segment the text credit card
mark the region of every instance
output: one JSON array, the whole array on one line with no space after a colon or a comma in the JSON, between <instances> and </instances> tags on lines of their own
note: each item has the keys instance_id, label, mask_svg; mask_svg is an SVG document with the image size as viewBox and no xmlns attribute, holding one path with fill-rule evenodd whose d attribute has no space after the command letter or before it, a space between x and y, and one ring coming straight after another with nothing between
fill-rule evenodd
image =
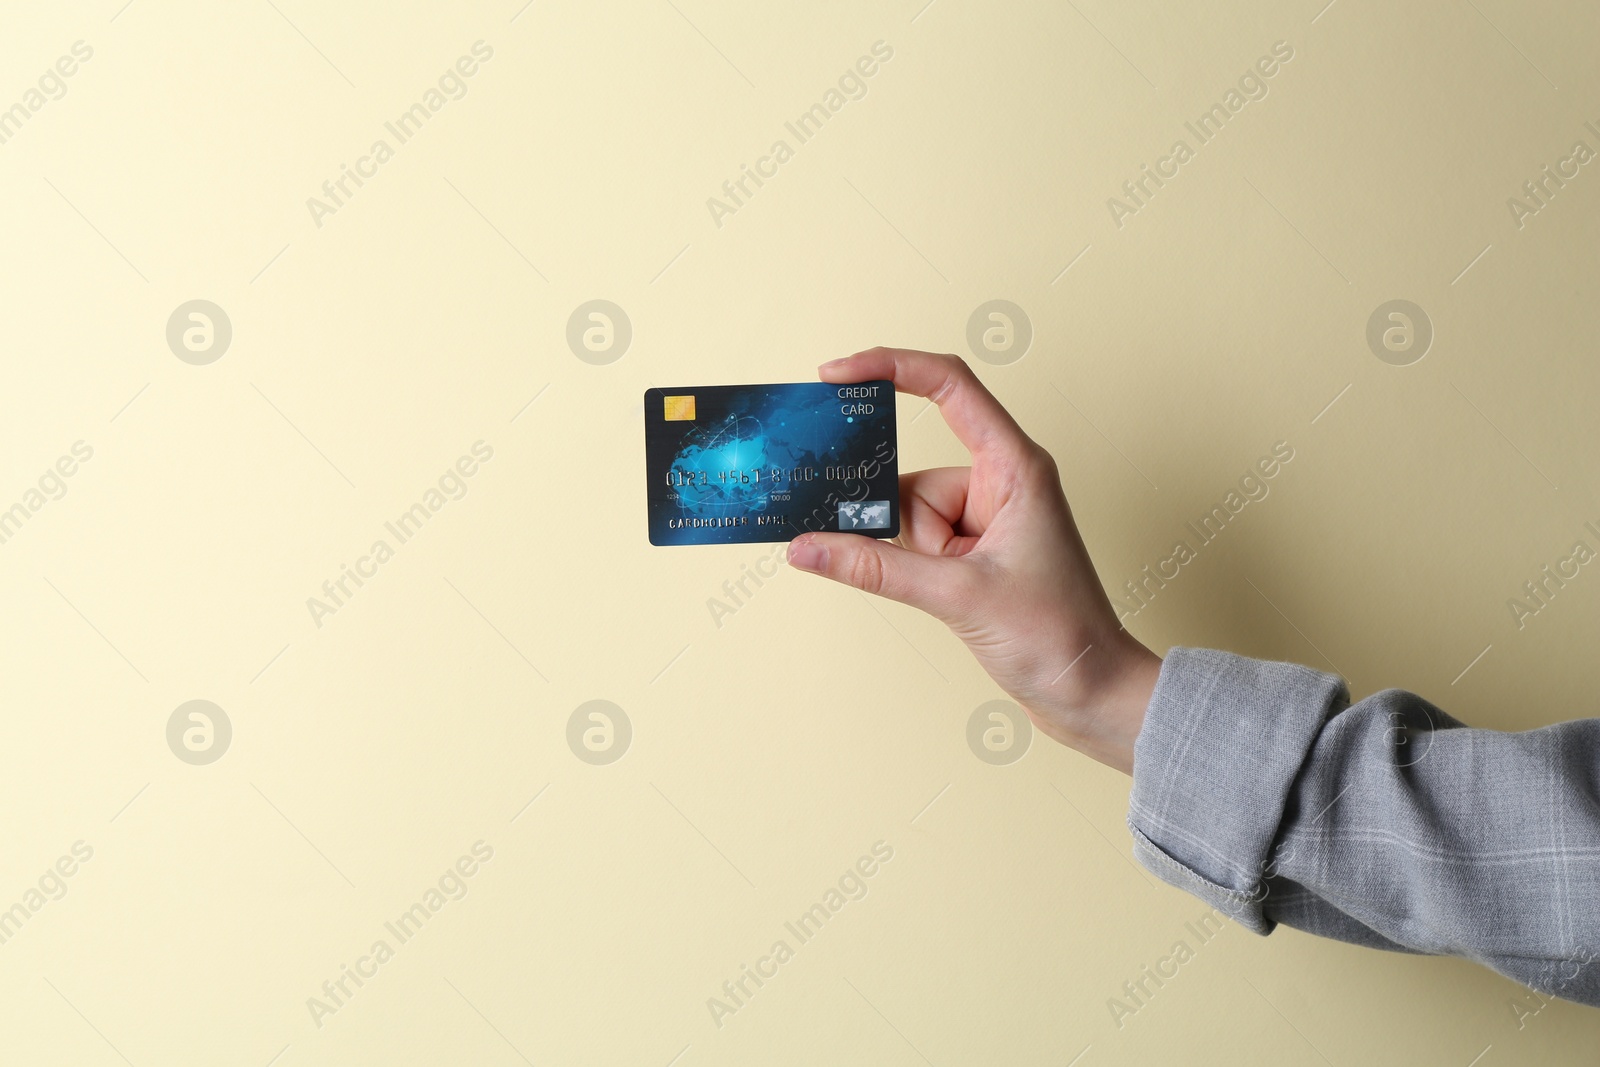
<instances>
[{"instance_id":1,"label":"text credit card","mask_svg":"<svg viewBox=\"0 0 1600 1067\"><path fill-rule=\"evenodd\" d=\"M762 385L650 388L644 396L649 541L657 546L787 541L807 531L845 531L883 538L897 537L900 527L895 402L893 382L881 380L846 385L818 382Z\"/></svg>"}]
</instances>

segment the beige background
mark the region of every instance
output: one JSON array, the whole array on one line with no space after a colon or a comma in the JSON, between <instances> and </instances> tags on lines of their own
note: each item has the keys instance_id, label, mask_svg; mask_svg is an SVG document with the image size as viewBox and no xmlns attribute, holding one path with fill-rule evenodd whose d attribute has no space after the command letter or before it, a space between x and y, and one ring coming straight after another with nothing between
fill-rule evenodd
<instances>
[{"instance_id":1,"label":"beige background","mask_svg":"<svg viewBox=\"0 0 1600 1067\"><path fill-rule=\"evenodd\" d=\"M769 554L763 546L657 550L645 543L639 396L648 385L806 380L817 362L880 342L967 353L967 316L994 297L1020 304L1036 334L1023 358L979 373L1054 453L1107 586L1133 578L1279 439L1297 452L1260 500L1128 625L1151 646L1207 645L1343 671L1357 697L1391 685L1416 690L1472 723L1514 730L1593 712L1600 577L1588 568L1520 630L1506 602L1600 520L1595 438L1599 165L1589 165L1519 230L1505 202L1600 122L1599 14L1579 2L1113 4L558 2L409 5L110 0L88 5L9 5L0 39L0 107L12 106L80 39L94 54L0 149L0 509L17 504L79 439L94 455L0 547L5 722L0 908L16 903L80 839L94 854L0 949L0 1062L21 1064L1002 1064L1579 1062L1600 1034L1595 1011L1539 1000L1471 963L1368 952L1284 930L1264 940L1231 925L1202 947L1185 928L1207 909L1130 863L1124 778L1039 738L1012 766L981 763L964 740L972 709L1001 695L940 624L784 570L717 627L706 602ZM1279 40L1294 60L1120 230L1106 204ZM705 204L880 39L893 60L721 228ZM494 457L321 628L305 604L480 439ZM714 1026L707 1004L880 839L894 858L735 1015ZM494 858L319 1029L306 1004L480 839ZM306 205L479 39L494 58L320 228ZM1437 334L1421 362L1392 367L1367 350L1367 317L1396 297L1422 305ZM632 748L608 767L582 763L566 745L567 718L589 699L614 700L632 721ZM191 767L166 746L168 716L191 698L225 708L235 734L220 761ZM580 362L564 341L569 314L596 297L626 309L634 340L615 363ZM167 348L167 317L193 298L224 308L234 337L220 360L194 367ZM1195 957L1120 1029L1107 1002L1182 939ZM910 468L962 461L940 419L905 401L900 440Z\"/></svg>"}]
</instances>

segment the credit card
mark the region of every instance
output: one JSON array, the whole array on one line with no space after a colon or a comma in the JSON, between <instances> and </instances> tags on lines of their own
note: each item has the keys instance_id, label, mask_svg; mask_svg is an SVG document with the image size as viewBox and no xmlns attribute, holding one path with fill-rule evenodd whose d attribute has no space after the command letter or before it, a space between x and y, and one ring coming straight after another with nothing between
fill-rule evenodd
<instances>
[{"instance_id":1,"label":"credit card","mask_svg":"<svg viewBox=\"0 0 1600 1067\"><path fill-rule=\"evenodd\" d=\"M647 389L644 398L649 542L658 546L788 541L807 531L847 531L882 538L898 536L900 523L894 383L881 380L845 385L819 382Z\"/></svg>"}]
</instances>

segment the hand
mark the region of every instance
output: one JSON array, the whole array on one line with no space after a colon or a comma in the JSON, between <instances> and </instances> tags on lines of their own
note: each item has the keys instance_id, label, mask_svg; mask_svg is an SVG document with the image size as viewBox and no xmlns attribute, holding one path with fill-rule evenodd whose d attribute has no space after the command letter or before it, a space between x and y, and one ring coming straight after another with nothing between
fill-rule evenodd
<instances>
[{"instance_id":1,"label":"hand","mask_svg":"<svg viewBox=\"0 0 1600 1067\"><path fill-rule=\"evenodd\" d=\"M972 466L929 469L900 476L901 531L896 543L848 533L805 533L789 544L791 565L924 610L947 624L995 681L1022 706L1041 732L1102 762L1131 774L1133 744L1141 726L1162 660L1123 630L1095 573L1072 516L1053 456L1028 436L959 357L879 347L821 365L821 380L842 384L891 378L897 391L930 398L972 456Z\"/></svg>"}]
</instances>

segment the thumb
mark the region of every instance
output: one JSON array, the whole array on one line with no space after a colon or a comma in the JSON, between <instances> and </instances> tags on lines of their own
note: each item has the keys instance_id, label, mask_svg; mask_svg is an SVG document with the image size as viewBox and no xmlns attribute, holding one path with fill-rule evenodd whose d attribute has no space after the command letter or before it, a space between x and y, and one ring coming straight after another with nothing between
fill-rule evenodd
<instances>
[{"instance_id":1,"label":"thumb","mask_svg":"<svg viewBox=\"0 0 1600 1067\"><path fill-rule=\"evenodd\" d=\"M962 560L920 554L885 541L854 533L804 533L790 542L787 561L794 567L816 573L859 590L910 605L945 620L952 612L958 584L964 584Z\"/></svg>"}]
</instances>

